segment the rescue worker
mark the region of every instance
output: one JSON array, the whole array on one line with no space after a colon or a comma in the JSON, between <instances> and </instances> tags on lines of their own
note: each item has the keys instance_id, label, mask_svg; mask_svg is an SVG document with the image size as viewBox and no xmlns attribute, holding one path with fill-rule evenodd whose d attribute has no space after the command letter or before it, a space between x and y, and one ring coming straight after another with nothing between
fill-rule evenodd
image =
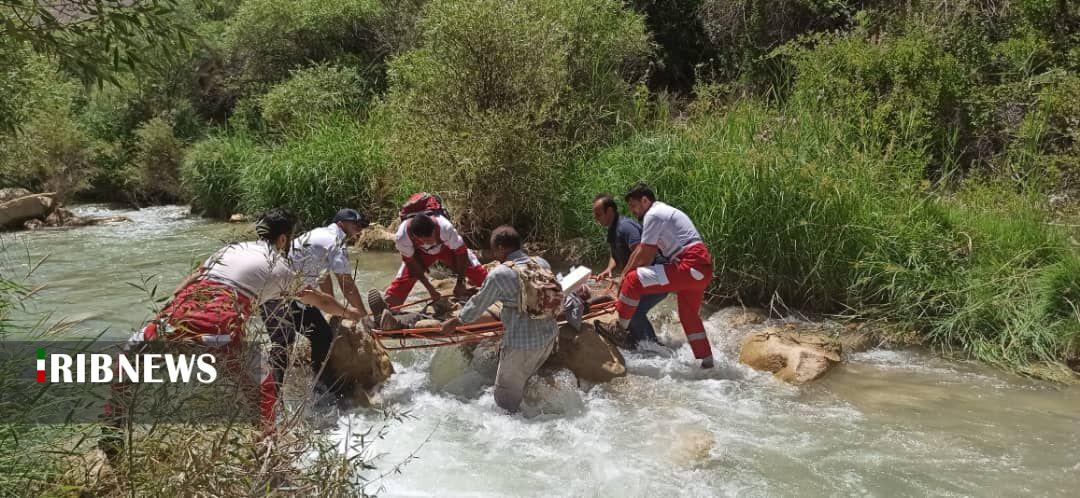
<instances>
[{"instance_id":1,"label":"rescue worker","mask_svg":"<svg viewBox=\"0 0 1080 498\"><path fill-rule=\"evenodd\" d=\"M300 272L305 287L316 289L329 296L334 296L333 280L336 280L348 305L362 316L367 316L361 294L353 278L347 252L348 241L355 239L369 223L356 209L344 208L338 211L327 226L316 228L297 237L293 242L289 257L294 269ZM334 391L336 375L325 363L333 338L333 331L319 308L289 299L273 299L265 302L261 308L263 319L273 345L270 352L270 362L274 380L278 386L282 385L289 362L289 350L295 341L298 330L308 338L311 344L311 368L316 377L315 389L319 392Z\"/></svg>"},{"instance_id":2,"label":"rescue worker","mask_svg":"<svg viewBox=\"0 0 1080 498\"><path fill-rule=\"evenodd\" d=\"M239 363L244 344L245 326L257 306L271 299L294 298L303 303L346 318L357 320L362 317L361 311L343 306L334 297L319 290L300 286L285 253L291 242L296 221L295 215L285 209L274 208L259 216L256 225L256 232L259 240L230 244L219 250L182 281L171 300L156 318L145 326L130 339L127 351L137 351L149 341L157 340L182 344L194 344L216 349L224 354L228 363ZM272 429L278 390L269 371L262 367L252 368L248 364L242 374L250 379L243 383L257 391L259 415L265 431ZM111 405L106 407L106 415L115 427L122 427L123 411ZM123 386L113 385L114 393L123 391ZM106 443L114 440L106 436Z\"/></svg>"},{"instance_id":3,"label":"rescue worker","mask_svg":"<svg viewBox=\"0 0 1080 498\"><path fill-rule=\"evenodd\" d=\"M607 229L607 240L610 250L608 266L597 277L601 279L610 278L613 272L620 271L627 266L631 255L637 248L641 240L642 227L636 220L619 214L616 202L609 194L598 194L594 199L592 209L594 218L599 224ZM667 292L641 295L637 309L630 321L628 328L632 349L647 342L659 344L655 330L648 318L648 312L667 297ZM661 254L657 253L650 265L659 265L666 262Z\"/></svg>"},{"instance_id":4,"label":"rescue worker","mask_svg":"<svg viewBox=\"0 0 1080 498\"><path fill-rule=\"evenodd\" d=\"M394 279L384 293L386 306L402 305L418 280L426 288L434 302L442 297L426 275L427 270L437 262L441 262L453 270L458 278L453 293L457 297L467 297L466 282L479 287L488 274L474 254L466 245L464 240L447 217L441 207L412 213L406 211L413 202L411 198L402 213L402 219L395 236L395 245L402 258L403 263ZM384 309L374 309L381 304L370 302L373 316L380 317Z\"/></svg>"},{"instance_id":5,"label":"rescue worker","mask_svg":"<svg viewBox=\"0 0 1080 498\"><path fill-rule=\"evenodd\" d=\"M654 192L645 183L637 183L625 196L631 212L644 221L641 240L623 271L618 300L616 304L620 327L627 329L639 306L642 296L673 291L676 295L678 315L695 358L700 359L702 368L712 368L714 364L711 348L700 314L705 291L712 277L712 260L708 250L695 226L685 213L656 199ZM651 264L658 253L670 261L664 264Z\"/></svg>"},{"instance_id":6,"label":"rescue worker","mask_svg":"<svg viewBox=\"0 0 1080 498\"><path fill-rule=\"evenodd\" d=\"M448 334L461 324L476 321L496 301L502 301L501 320L505 328L496 375L494 397L497 405L510 412L518 412L527 381L551 355L557 336L558 325L553 317L532 318L522 302L522 277L517 270L502 263L491 270L478 293L468 300L457 317L442 322L442 333ZM521 237L515 229L509 226L501 226L492 231L491 246L495 259L501 262L511 261L518 265L525 265L531 261L550 272L550 266L542 257L530 258L521 248Z\"/></svg>"}]
</instances>

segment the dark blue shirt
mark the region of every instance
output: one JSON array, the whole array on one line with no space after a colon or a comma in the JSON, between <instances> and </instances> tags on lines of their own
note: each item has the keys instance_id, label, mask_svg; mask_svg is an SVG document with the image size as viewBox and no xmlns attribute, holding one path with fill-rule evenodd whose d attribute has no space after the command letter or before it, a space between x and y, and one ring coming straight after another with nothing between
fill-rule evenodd
<instances>
[{"instance_id":1,"label":"dark blue shirt","mask_svg":"<svg viewBox=\"0 0 1080 498\"><path fill-rule=\"evenodd\" d=\"M642 228L640 224L631 218L619 215L615 221L608 228L607 241L610 247L612 257L615 261L618 269L626 266L634 246L640 243Z\"/></svg>"},{"instance_id":2,"label":"dark blue shirt","mask_svg":"<svg viewBox=\"0 0 1080 498\"><path fill-rule=\"evenodd\" d=\"M611 250L611 256L615 261L618 269L626 266L633 251L633 247L641 242L642 228L641 224L632 218L619 215L615 222L608 228L607 241ZM664 258L658 252L652 264L661 264L665 262Z\"/></svg>"}]
</instances>

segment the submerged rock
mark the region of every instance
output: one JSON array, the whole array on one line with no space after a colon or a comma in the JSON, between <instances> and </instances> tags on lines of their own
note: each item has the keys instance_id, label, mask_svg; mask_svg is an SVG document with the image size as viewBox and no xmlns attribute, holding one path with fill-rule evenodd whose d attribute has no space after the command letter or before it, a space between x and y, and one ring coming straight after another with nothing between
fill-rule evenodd
<instances>
[{"instance_id":1,"label":"submerged rock","mask_svg":"<svg viewBox=\"0 0 1080 498\"><path fill-rule=\"evenodd\" d=\"M820 335L797 332L793 326L786 329L772 328L752 334L743 339L739 358L741 362L755 369L770 372L782 380L792 383L804 383L820 378L834 365L841 361L841 344L836 340Z\"/></svg>"},{"instance_id":2,"label":"submerged rock","mask_svg":"<svg viewBox=\"0 0 1080 498\"><path fill-rule=\"evenodd\" d=\"M334 338L328 360L328 366L333 369L341 381L347 384L343 392L350 393L354 399L366 403L394 372L393 366L386 350L372 335L352 321L335 317L329 322L334 332Z\"/></svg>"},{"instance_id":3,"label":"submerged rock","mask_svg":"<svg viewBox=\"0 0 1080 498\"><path fill-rule=\"evenodd\" d=\"M592 322L586 322L580 332L564 324L560 329L555 350L544 366L552 369L566 368L576 376L579 382L584 381L591 383L604 383L626 375L625 359L616 345L596 332Z\"/></svg>"}]
</instances>

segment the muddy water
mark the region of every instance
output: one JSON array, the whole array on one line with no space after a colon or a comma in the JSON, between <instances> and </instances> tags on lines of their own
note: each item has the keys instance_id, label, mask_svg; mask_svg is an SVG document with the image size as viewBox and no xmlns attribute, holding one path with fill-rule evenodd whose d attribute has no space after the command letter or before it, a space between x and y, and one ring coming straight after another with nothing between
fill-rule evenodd
<instances>
[{"instance_id":1,"label":"muddy water","mask_svg":"<svg viewBox=\"0 0 1080 498\"><path fill-rule=\"evenodd\" d=\"M726 356L713 371L701 371L693 362L668 304L655 313L665 335L679 346L673 359L628 355L629 377L582 392L567 375L530 386L527 416L506 416L493 406L489 377L469 370L453 351L395 354L397 374L383 391L384 402L413 417L391 425L389 435L370 450L386 454L377 462L384 471L413 453L420 458L378 483L385 495L552 496L876 495L881 496L968 495L1074 495L1080 484L1080 390L1013 377L978 365L942 359L924 352L875 350L850 356L846 363L815 384L796 388L740 366ZM248 237L247 227L191 219L184 208L168 207L119 212L91 206L78 209L83 214L127 215L133 223L3 235L3 274L20 274L47 253L50 257L26 280L29 285L47 285L17 318L31 324L47 312L46 325L74 321L61 334L123 336L151 312L146 288L159 285L158 293L169 292L184 273L225 241ZM362 287L381 287L388 282L399 261L391 254L354 255ZM711 312L706 324L714 345L722 347L732 342L731 326L724 310ZM379 415L359 411L342 417L332 435L343 440L350 424L355 432L383 421Z\"/></svg>"}]
</instances>

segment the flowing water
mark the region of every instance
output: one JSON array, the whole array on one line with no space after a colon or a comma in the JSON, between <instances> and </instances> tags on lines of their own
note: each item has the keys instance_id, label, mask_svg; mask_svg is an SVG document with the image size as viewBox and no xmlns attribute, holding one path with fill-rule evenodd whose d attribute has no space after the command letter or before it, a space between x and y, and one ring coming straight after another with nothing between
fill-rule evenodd
<instances>
[{"instance_id":1,"label":"flowing water","mask_svg":"<svg viewBox=\"0 0 1080 498\"><path fill-rule=\"evenodd\" d=\"M672 359L627 355L630 376L583 392L567 374L531 384L524 415L502 415L491 399L490 377L470 370L454 349L395 354L397 373L383 390L384 403L410 415L403 423L391 423L387 437L368 450L383 454L377 463L384 472L413 455L419 457L377 483L386 495L540 496L892 495L1075 495L1080 487L1080 389L1022 379L971 363L948 360L917 350L874 350L854 355L823 379L797 388L738 365L728 354L711 372L697 368L686 345ZM187 271L225 241L248 237L247 226L212 223L188 217L181 206L121 211L83 205L79 214L128 215L132 223L3 235L2 267L5 275L23 274L46 254L50 256L25 280L30 286L46 285L17 318L33 323L45 312L44 327L66 322L58 334L122 337L151 312L149 290L158 285L158 294L168 294ZM361 288L385 286L399 262L394 254L354 254ZM359 411L339 419L333 436L340 439L383 422L382 415ZM729 312L711 310L706 324L715 347L731 351ZM680 335L669 305L656 313L664 335L674 339Z\"/></svg>"}]
</instances>

